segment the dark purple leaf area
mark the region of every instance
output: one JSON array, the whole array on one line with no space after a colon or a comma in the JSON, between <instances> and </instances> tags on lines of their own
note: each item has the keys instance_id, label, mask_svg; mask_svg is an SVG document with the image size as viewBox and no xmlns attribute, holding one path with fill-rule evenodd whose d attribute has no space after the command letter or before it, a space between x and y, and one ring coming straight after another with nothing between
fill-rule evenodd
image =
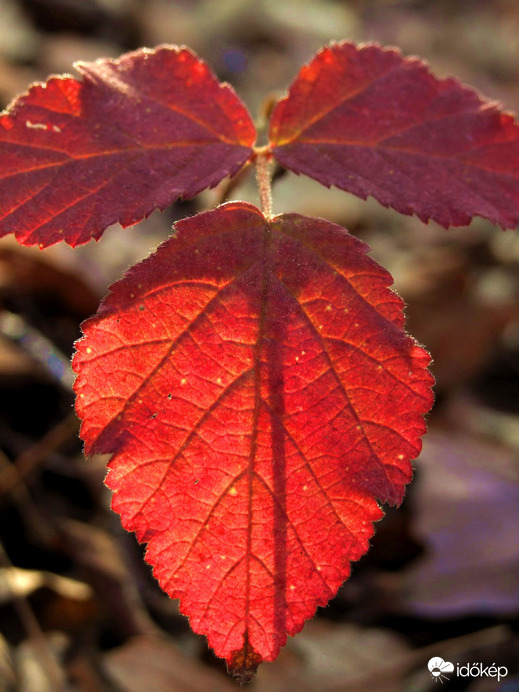
<instances>
[{"instance_id":1,"label":"dark purple leaf area","mask_svg":"<svg viewBox=\"0 0 519 692\"><path fill-rule=\"evenodd\" d=\"M419 59L403 59L397 50L371 45L361 47L345 42L325 48L299 73L286 98L278 103L271 120L271 141L276 159L287 169L310 176L327 186L334 185L365 199L369 194L383 204L405 214L415 214L424 221L432 219L445 227L467 225L476 214L506 228L515 227L519 221L519 129L512 116L499 110L496 104L483 100L476 92L453 79L438 80Z\"/></svg>"},{"instance_id":2,"label":"dark purple leaf area","mask_svg":"<svg viewBox=\"0 0 519 692\"><path fill-rule=\"evenodd\" d=\"M47 83L33 86L28 94L15 101L0 120L0 236L13 232L22 244L47 246L62 240L74 246L99 237L108 226L116 222L126 226L136 223L156 208L163 209L180 197L191 197L237 171L250 155L255 136L255 130L247 111L230 87L219 83L204 63L188 50L163 46L153 51L141 50L124 55L118 60L102 60L77 66L83 77L83 82L67 77L53 77Z\"/></svg>"}]
</instances>

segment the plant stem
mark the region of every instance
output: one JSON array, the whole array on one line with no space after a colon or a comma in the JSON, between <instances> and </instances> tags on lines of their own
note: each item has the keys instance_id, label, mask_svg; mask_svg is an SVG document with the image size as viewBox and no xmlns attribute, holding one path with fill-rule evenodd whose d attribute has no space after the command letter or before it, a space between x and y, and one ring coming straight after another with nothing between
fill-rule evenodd
<instances>
[{"instance_id":1,"label":"plant stem","mask_svg":"<svg viewBox=\"0 0 519 692\"><path fill-rule=\"evenodd\" d=\"M261 208L263 213L267 219L272 218L272 203L271 184L272 164L270 152L265 149L257 149L255 162L256 168L256 178L261 200Z\"/></svg>"}]
</instances>

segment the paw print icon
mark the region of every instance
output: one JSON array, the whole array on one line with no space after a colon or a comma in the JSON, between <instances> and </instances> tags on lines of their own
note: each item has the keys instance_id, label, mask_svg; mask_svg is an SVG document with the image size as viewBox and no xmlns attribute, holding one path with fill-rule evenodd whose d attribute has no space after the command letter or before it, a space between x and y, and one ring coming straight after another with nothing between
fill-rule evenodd
<instances>
[{"instance_id":1,"label":"paw print icon","mask_svg":"<svg viewBox=\"0 0 519 692\"><path fill-rule=\"evenodd\" d=\"M444 674L448 673L452 673L454 670L454 664L450 662L445 661L439 657L434 657L429 660L428 664L428 668L435 682L439 681L443 683L444 680L448 680L448 677Z\"/></svg>"}]
</instances>

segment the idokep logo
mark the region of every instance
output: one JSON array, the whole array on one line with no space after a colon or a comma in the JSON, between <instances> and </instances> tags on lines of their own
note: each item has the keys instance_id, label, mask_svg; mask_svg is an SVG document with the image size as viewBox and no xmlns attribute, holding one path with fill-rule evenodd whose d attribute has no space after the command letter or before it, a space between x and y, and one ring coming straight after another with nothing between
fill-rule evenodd
<instances>
[{"instance_id":1,"label":"idokep logo","mask_svg":"<svg viewBox=\"0 0 519 692\"><path fill-rule=\"evenodd\" d=\"M454 670L454 664L450 662L445 661L439 657L434 657L429 660L428 664L428 668L435 682L439 681L443 683L443 680L448 680L446 673L452 673Z\"/></svg>"},{"instance_id":2,"label":"idokep logo","mask_svg":"<svg viewBox=\"0 0 519 692\"><path fill-rule=\"evenodd\" d=\"M485 666L481 663L477 663L461 665L457 662L456 667L456 676L461 677L495 677L499 681L508 674L508 669L504 666L497 666L494 664L490 666ZM432 657L428 663L428 668L435 682L449 680L447 673L453 673L455 668L453 663L446 661L439 657Z\"/></svg>"}]
</instances>

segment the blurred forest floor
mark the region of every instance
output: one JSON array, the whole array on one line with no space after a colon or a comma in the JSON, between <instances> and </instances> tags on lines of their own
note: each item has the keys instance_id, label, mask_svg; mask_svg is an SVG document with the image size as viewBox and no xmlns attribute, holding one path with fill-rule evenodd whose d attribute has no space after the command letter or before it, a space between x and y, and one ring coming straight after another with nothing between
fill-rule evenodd
<instances>
[{"instance_id":1,"label":"blurred forest floor","mask_svg":"<svg viewBox=\"0 0 519 692\"><path fill-rule=\"evenodd\" d=\"M436 688L426 664L435 655L454 662L506 666L510 674L501 689L493 679L449 677L442 690L519 690L519 236L476 219L470 227L447 231L391 211L288 173L274 187L274 212L295 211L340 223L371 245L373 256L394 274L396 288L407 302L408 330L433 353L437 399L416 473L402 508L389 511L379 524L369 553L353 567L353 575L336 596L282 651L276 663L262 665L250 688L256 692L428 691ZM73 406L69 360L81 321L95 312L108 287L125 269L155 249L176 219L214 205L220 191L216 188L126 230L109 229L100 244L92 242L76 250L56 245L46 251L19 247L10 237L0 240L0 691L223 692L237 688L172 602L157 587L136 540L121 528L103 481L106 457L83 458ZM438 76L454 75L514 111L519 109L519 3L515 0L375 0L343 2L299 0L183 0L0 0L0 103L4 108L16 94L52 73L71 72L73 60L93 60L164 42L190 45L223 79L232 83L253 114L260 113L268 97L279 96L314 52L330 40L378 41L426 58ZM253 181L245 181L234 194L258 204Z\"/></svg>"}]
</instances>

